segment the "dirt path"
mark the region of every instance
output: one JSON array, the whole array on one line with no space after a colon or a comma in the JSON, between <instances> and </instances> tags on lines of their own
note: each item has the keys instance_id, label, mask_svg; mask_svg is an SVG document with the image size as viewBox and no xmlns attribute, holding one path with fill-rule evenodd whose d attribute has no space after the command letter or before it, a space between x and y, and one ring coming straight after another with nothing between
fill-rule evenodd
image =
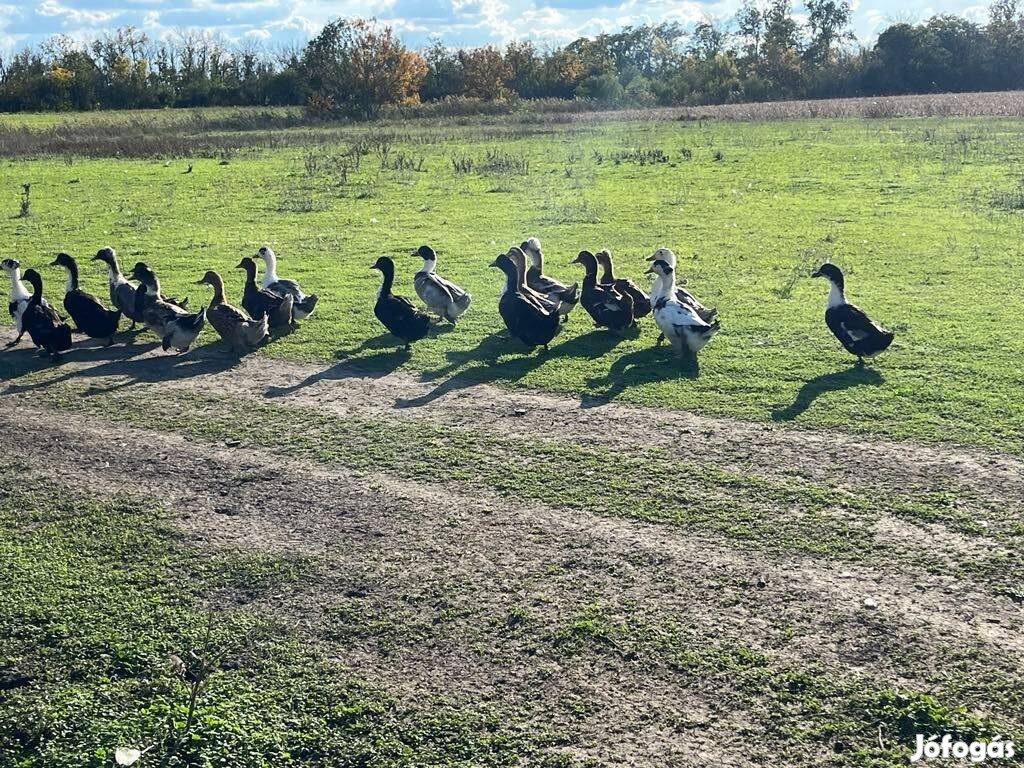
<instances>
[{"instance_id":1,"label":"dirt path","mask_svg":"<svg viewBox=\"0 0 1024 768\"><path fill-rule=\"evenodd\" d=\"M407 373L369 374L345 360L330 366L251 356L239 362L210 350L195 350L185 358L173 358L158 352L139 352L143 347L113 347L107 351L90 349L56 369L49 379L119 379L119 386L149 383L314 408L342 416L350 413L394 417L425 417L442 424L471 427L524 438L536 436L637 450L649 447L667 449L682 457L697 456L714 467L769 477L786 475L856 490L869 489L896 493L961 490L998 503L1002 508L1024 511L1024 458L976 448L926 444L752 422L602 401L592 401L478 384L458 373L429 383ZM5 392L18 392L22 387L14 380Z\"/></svg>"},{"instance_id":2,"label":"dirt path","mask_svg":"<svg viewBox=\"0 0 1024 768\"><path fill-rule=\"evenodd\" d=\"M839 674L930 688L939 679L952 651L1013 671L1024 658L1020 609L950 577L887 567L849 566L808 558L775 558L735 548L724 540L659 526L511 501L456 484L407 482L381 473L352 473L261 452L187 441L180 436L107 424L99 419L22 406L0 412L0 432L15 436L32 427L34 436L9 457L35 473L106 493L130 483L172 510L172 519L196 545L308 554L321 563L322 574L297 600L267 607L303 624L336 662L410 700L436 694L471 704L491 704L567 734L569 752L619 765L758 765L746 749L750 743L771 744L770 722L755 696L741 705L723 694L723 681L680 672L655 655L630 655L613 646L566 651L561 638L571 638L574 621L597 608L608 620L658 628L677 626L695 638L693 652L704 653L721 644L764 651L779 665L819 662ZM699 442L717 460L756 464L780 457L783 465L840 463L848 447L857 445L866 474L885 487L899 478L876 478L867 470L908 466L905 481L931 486L956 467L962 482L990 493L1012 493L1017 459L951 448L909 447L925 457L910 463L901 444L824 436L612 405L600 408L601 418L614 420L616 438L592 434L592 411L567 400L480 387L426 400L415 409L431 419L520 432L562 418L572 439L627 439L649 433L653 422L683 449ZM168 384L260 399L269 392L289 402L329 409L409 413L394 401L422 398L430 388L402 375L363 379L294 364L253 360L231 369L172 379ZM161 361L131 361L137 379L155 375ZM996 468L994 484L985 484L989 466ZM864 607L866 596L878 600L877 610Z\"/></svg>"}]
</instances>

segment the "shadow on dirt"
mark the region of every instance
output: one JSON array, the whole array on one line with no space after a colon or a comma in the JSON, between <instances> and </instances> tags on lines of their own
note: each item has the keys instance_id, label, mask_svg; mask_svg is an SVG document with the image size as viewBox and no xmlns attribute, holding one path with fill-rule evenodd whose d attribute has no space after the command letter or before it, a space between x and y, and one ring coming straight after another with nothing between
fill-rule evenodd
<instances>
[{"instance_id":1,"label":"shadow on dirt","mask_svg":"<svg viewBox=\"0 0 1024 768\"><path fill-rule=\"evenodd\" d=\"M448 353L448 364L437 370L424 372L421 379L428 382L444 379L429 392L419 397L396 400L396 408L420 407L448 394L480 384L511 383L518 381L550 360L562 357L581 357L593 359L608 353L624 340L635 336L637 332L633 329L622 335L596 329L550 347L548 354L541 351L527 352L523 344L504 333L496 333L485 337L474 349Z\"/></svg>"},{"instance_id":2,"label":"shadow on dirt","mask_svg":"<svg viewBox=\"0 0 1024 768\"><path fill-rule=\"evenodd\" d=\"M94 394L119 390L137 384L173 381L200 375L218 373L234 367L241 359L222 342L218 341L191 350L186 353L169 353L143 357L147 353L160 348L157 342L118 344L107 347L97 346L91 342L79 342L54 363L27 347L9 351L3 355L3 364L0 369L5 380L12 381L34 372L48 371L55 375L27 384L9 383L0 395L44 389L69 380L110 377L121 379L109 386L92 388L85 394ZM65 370L63 366L71 363L91 364L83 368L77 367Z\"/></svg>"},{"instance_id":3,"label":"shadow on dirt","mask_svg":"<svg viewBox=\"0 0 1024 768\"><path fill-rule=\"evenodd\" d=\"M790 421L805 413L820 395L828 393L841 391L859 386L881 386L885 380L883 376L873 368L854 365L846 370L829 373L813 378L802 385L793 402L784 408L777 409L771 413L774 421Z\"/></svg>"}]
</instances>

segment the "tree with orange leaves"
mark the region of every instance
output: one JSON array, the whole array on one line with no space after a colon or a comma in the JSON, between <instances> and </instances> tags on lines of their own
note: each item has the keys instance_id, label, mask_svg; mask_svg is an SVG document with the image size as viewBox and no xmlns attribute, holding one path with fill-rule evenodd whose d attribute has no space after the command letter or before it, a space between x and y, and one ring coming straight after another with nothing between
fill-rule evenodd
<instances>
[{"instance_id":1,"label":"tree with orange leaves","mask_svg":"<svg viewBox=\"0 0 1024 768\"><path fill-rule=\"evenodd\" d=\"M302 58L302 67L309 84L310 92L309 105L315 105L315 111L326 111L366 118L374 117L384 104L415 103L419 98L419 90L427 70L426 63L419 54L408 50L390 27L382 27L371 21L338 19L327 24L316 38L307 45Z\"/></svg>"}]
</instances>

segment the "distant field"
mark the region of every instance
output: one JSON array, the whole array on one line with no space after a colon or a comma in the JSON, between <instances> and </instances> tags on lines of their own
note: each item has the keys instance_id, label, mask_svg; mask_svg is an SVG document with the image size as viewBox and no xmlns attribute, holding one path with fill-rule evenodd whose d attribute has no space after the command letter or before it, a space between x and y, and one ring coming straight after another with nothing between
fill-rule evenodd
<instances>
[{"instance_id":1,"label":"distant field","mask_svg":"<svg viewBox=\"0 0 1024 768\"><path fill-rule=\"evenodd\" d=\"M474 120L268 131L247 147L227 128L245 119L232 112L204 113L202 120L226 121L203 157L132 159L57 157L4 162L0 171L0 220L7 254L39 267L62 248L84 259L105 243L116 247L125 263L143 259L154 265L169 292L207 299L192 283L209 267L223 272L234 295L241 289L236 260L266 242L281 256L281 270L324 296L316 316L265 354L310 359L357 356L368 369L406 368L440 383L452 376L761 420L1023 449L1024 417L1019 406L1024 323L1018 305L1024 220L1024 120L985 118L818 119L769 122L592 121L563 123ZM581 277L568 263L580 248L611 248L621 273L642 281L645 256L661 244L676 249L691 289L720 308L724 329L701 356L699 375L652 351L655 327L646 321L637 335L620 338L593 329L582 312L574 315L547 358L524 356L517 345L496 337L499 273L486 267L496 253L532 234L542 238L550 272L569 281ZM417 261L405 254L424 241L439 250L441 272L471 289L476 303L458 328L435 333L406 359L396 356L371 313L378 275L368 267L379 254L393 254L400 264L399 290L410 295ZM855 371L822 322L825 285L805 279L813 266L829 258L847 269L849 296L898 333L896 345L869 371ZM31 216L16 219L21 184L31 182ZM89 263L83 274L87 287L103 290L103 274ZM145 152L179 151L177 131ZM55 117L4 118L4 122L40 127ZM63 277L44 265L51 297ZM473 160L472 172L456 172L453 157ZM201 120L189 113L161 113L162 119ZM22 369L3 359L10 376ZM647 162L660 150L667 162Z\"/></svg>"}]
</instances>

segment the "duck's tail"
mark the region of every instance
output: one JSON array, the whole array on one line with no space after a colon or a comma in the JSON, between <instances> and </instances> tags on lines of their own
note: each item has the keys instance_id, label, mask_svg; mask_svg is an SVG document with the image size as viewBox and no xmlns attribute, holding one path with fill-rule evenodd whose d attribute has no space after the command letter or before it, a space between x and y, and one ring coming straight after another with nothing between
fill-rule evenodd
<instances>
[{"instance_id":1,"label":"duck's tail","mask_svg":"<svg viewBox=\"0 0 1024 768\"><path fill-rule=\"evenodd\" d=\"M269 334L268 317L264 314L260 319L253 320L246 324L245 329L245 335L246 341L251 347L256 347L268 338Z\"/></svg>"},{"instance_id":2,"label":"duck's tail","mask_svg":"<svg viewBox=\"0 0 1024 768\"><path fill-rule=\"evenodd\" d=\"M317 294L311 294L298 303L293 305L293 312L296 317L306 317L313 313L319 298Z\"/></svg>"}]
</instances>

